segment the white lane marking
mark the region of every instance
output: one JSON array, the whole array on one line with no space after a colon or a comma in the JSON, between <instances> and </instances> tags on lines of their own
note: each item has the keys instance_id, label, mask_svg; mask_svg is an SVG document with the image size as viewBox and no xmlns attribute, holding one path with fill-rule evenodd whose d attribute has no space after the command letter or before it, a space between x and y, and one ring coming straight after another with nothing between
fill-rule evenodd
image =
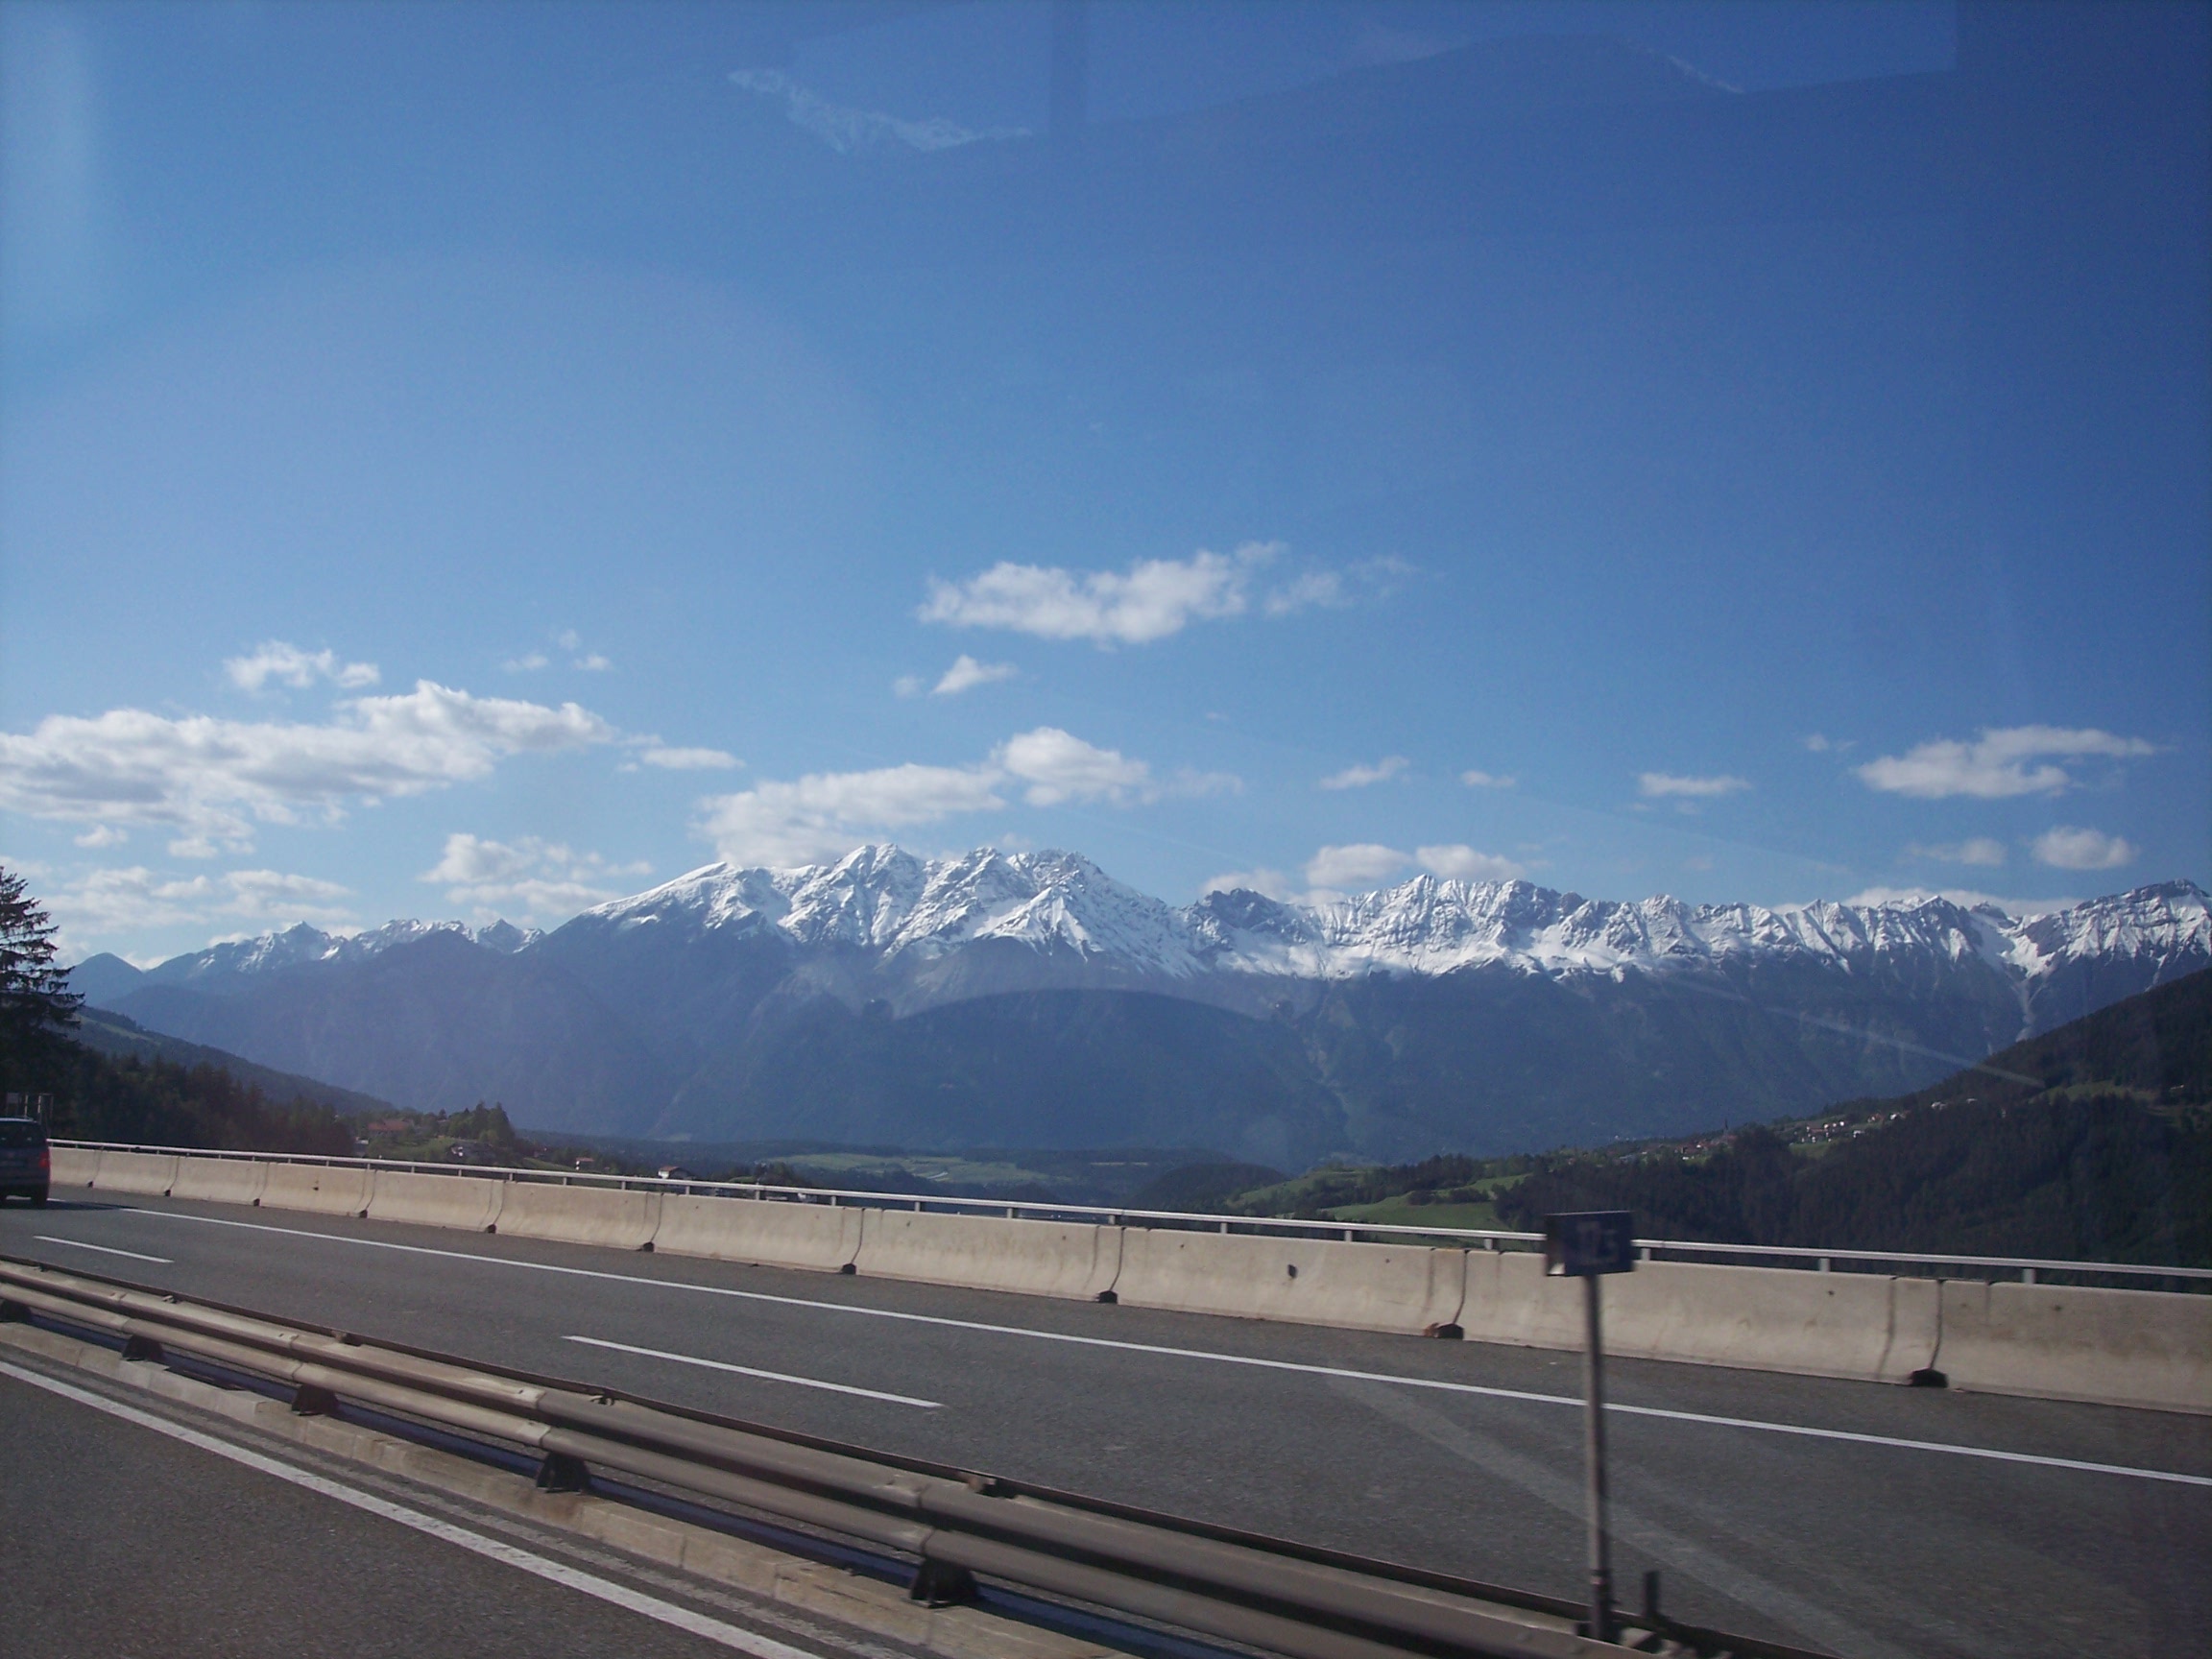
<instances>
[{"instance_id":1,"label":"white lane marking","mask_svg":"<svg viewBox=\"0 0 2212 1659\"><path fill-rule=\"evenodd\" d=\"M37 1240L159 1264L174 1264L172 1260L127 1250L51 1236L36 1235Z\"/></svg>"},{"instance_id":2,"label":"white lane marking","mask_svg":"<svg viewBox=\"0 0 2212 1659\"><path fill-rule=\"evenodd\" d=\"M1548 1405L1583 1407L1582 1398L1522 1390L1008 1326L540 1262L204 1216L126 1207L126 1212L166 1219L315 1238L322 1240L548 1273L1075 1345ZM2183 1484L2212 1488L2212 1477L1999 1450L1654 1407L1608 1403L1608 1411L1654 1418Z\"/></svg>"},{"instance_id":3,"label":"white lane marking","mask_svg":"<svg viewBox=\"0 0 2212 1659\"><path fill-rule=\"evenodd\" d=\"M735 1626L537 1553L469 1529L74 1386L0 1360L0 1373L400 1525L472 1552L761 1659L823 1659L819 1654Z\"/></svg>"},{"instance_id":4,"label":"white lane marking","mask_svg":"<svg viewBox=\"0 0 2212 1659\"><path fill-rule=\"evenodd\" d=\"M736 1364L731 1362L680 1354L583 1335L569 1334L564 1340L624 1353L882 1401L926 1408L941 1408L939 1402Z\"/></svg>"}]
</instances>

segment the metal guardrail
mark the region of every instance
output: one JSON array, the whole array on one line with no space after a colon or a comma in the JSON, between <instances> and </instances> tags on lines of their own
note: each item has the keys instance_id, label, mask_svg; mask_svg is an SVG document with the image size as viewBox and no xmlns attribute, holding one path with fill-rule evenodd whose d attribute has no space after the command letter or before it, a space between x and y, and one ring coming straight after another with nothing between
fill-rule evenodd
<instances>
[{"instance_id":1,"label":"metal guardrail","mask_svg":"<svg viewBox=\"0 0 2212 1659\"><path fill-rule=\"evenodd\" d=\"M762 1200L996 1215L1007 1218L1075 1218L1115 1226L1133 1225L1338 1238L1444 1239L1477 1249L1542 1248L1542 1233L1238 1215L912 1193L638 1176L440 1162L368 1159L329 1155L254 1152L55 1139L52 1146L252 1162L276 1162L635 1190L650 1190ZM1960 1267L2018 1271L2029 1284L2050 1272L2212 1282L2212 1268L2135 1263L1639 1238L1634 1242L1642 1258L1721 1256L1759 1265L1812 1264L1825 1272L1838 1262L1936 1268Z\"/></svg>"},{"instance_id":2,"label":"metal guardrail","mask_svg":"<svg viewBox=\"0 0 2212 1659\"><path fill-rule=\"evenodd\" d=\"M913 1564L912 1597L932 1602L974 1598L975 1575L1299 1659L1396 1659L1414 1654L1472 1659L1588 1659L1623 1650L1567 1629L1577 1604L874 1452L565 1382L515 1372L12 1258L0 1258L0 1317L28 1318L121 1340L126 1359L165 1360L169 1353L289 1387L294 1410L327 1413L345 1403L538 1455L541 1487L581 1491L603 1470L895 1551ZM1761 1659L1816 1659L1803 1650L1678 1623L1651 1609L1623 1621L1642 1650Z\"/></svg>"}]
</instances>

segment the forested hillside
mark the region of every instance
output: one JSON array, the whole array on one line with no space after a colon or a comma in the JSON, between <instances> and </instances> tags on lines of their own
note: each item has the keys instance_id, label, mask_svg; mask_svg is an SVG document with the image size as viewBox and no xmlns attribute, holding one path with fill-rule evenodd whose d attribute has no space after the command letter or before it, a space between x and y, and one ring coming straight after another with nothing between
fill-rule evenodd
<instances>
[{"instance_id":1,"label":"forested hillside","mask_svg":"<svg viewBox=\"0 0 2212 1659\"><path fill-rule=\"evenodd\" d=\"M161 1058L113 1057L75 1045L39 1079L42 1091L55 1095L50 1133L63 1138L210 1148L350 1155L354 1149L353 1130L326 1105L299 1096L282 1100L211 1064L184 1065Z\"/></svg>"},{"instance_id":2,"label":"forested hillside","mask_svg":"<svg viewBox=\"0 0 2212 1659\"><path fill-rule=\"evenodd\" d=\"M1535 1227L1550 1211L1628 1208L1642 1235L1742 1242L2212 1264L2212 974L2200 973L2010 1048L1929 1089L1887 1101L1853 1103L1819 1126L1828 1138L1791 1143L1769 1128L1743 1130L1698 1157L1669 1149L1631 1157L1551 1161L1494 1194L1498 1214L1510 1227Z\"/></svg>"}]
</instances>

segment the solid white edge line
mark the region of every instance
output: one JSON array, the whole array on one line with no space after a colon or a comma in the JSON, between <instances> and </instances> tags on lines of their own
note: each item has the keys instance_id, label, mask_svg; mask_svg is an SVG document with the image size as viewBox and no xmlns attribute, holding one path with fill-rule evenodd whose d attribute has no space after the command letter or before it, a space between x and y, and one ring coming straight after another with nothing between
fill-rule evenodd
<instances>
[{"instance_id":1,"label":"solid white edge line","mask_svg":"<svg viewBox=\"0 0 2212 1659\"><path fill-rule=\"evenodd\" d=\"M1579 1397L1420 1378L1038 1330L637 1276L375 1239L124 1206L126 1214L318 1238L333 1242L634 1285L1049 1341L1523 1402L1583 1407ZM1793 1435L2200 1486L2212 1487L2212 1477L1944 1443L1871 1435L1859 1432L1609 1403L1608 1411Z\"/></svg>"},{"instance_id":2,"label":"solid white edge line","mask_svg":"<svg viewBox=\"0 0 2212 1659\"><path fill-rule=\"evenodd\" d=\"M1764 1431L1937 1453L2184 1484L2212 1487L2210 1477L1955 1444L1931 1442L1855 1431L1782 1424L1655 1407L1609 1404L1606 1409L1628 1414L1724 1427L1749 1428Z\"/></svg>"},{"instance_id":3,"label":"solid white edge line","mask_svg":"<svg viewBox=\"0 0 2212 1659\"><path fill-rule=\"evenodd\" d=\"M52 1236L34 1235L37 1240L159 1264L174 1264L172 1260L127 1250Z\"/></svg>"},{"instance_id":4,"label":"solid white edge line","mask_svg":"<svg viewBox=\"0 0 2212 1659\"><path fill-rule=\"evenodd\" d=\"M939 1402L737 1364L732 1362L659 1350L579 1334L567 1334L564 1340L674 1362L925 1408L941 1408Z\"/></svg>"},{"instance_id":5,"label":"solid white edge line","mask_svg":"<svg viewBox=\"0 0 2212 1659\"><path fill-rule=\"evenodd\" d=\"M0 1373L77 1403L153 1431L503 1564L761 1659L822 1659L821 1655L722 1622L552 1559L346 1485L114 1401L0 1360Z\"/></svg>"}]
</instances>

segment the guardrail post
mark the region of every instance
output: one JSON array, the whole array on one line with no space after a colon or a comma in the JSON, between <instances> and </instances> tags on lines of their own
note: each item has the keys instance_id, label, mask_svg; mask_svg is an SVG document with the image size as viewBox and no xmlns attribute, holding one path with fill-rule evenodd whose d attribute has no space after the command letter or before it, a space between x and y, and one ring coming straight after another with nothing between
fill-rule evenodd
<instances>
[{"instance_id":1,"label":"guardrail post","mask_svg":"<svg viewBox=\"0 0 2212 1659\"><path fill-rule=\"evenodd\" d=\"M544 1456L537 1473L535 1483L539 1490L550 1493L581 1493L589 1490L590 1480L587 1465L579 1457L564 1453L550 1453Z\"/></svg>"},{"instance_id":2,"label":"guardrail post","mask_svg":"<svg viewBox=\"0 0 2212 1659\"><path fill-rule=\"evenodd\" d=\"M1817 1259L1817 1270L1824 1273L1832 1271L1831 1258L1822 1256Z\"/></svg>"},{"instance_id":3,"label":"guardrail post","mask_svg":"<svg viewBox=\"0 0 2212 1659\"><path fill-rule=\"evenodd\" d=\"M2033 1285L2037 1283L2037 1273L2035 1267L2030 1266L2022 1269L2022 1283L2026 1285Z\"/></svg>"}]
</instances>

